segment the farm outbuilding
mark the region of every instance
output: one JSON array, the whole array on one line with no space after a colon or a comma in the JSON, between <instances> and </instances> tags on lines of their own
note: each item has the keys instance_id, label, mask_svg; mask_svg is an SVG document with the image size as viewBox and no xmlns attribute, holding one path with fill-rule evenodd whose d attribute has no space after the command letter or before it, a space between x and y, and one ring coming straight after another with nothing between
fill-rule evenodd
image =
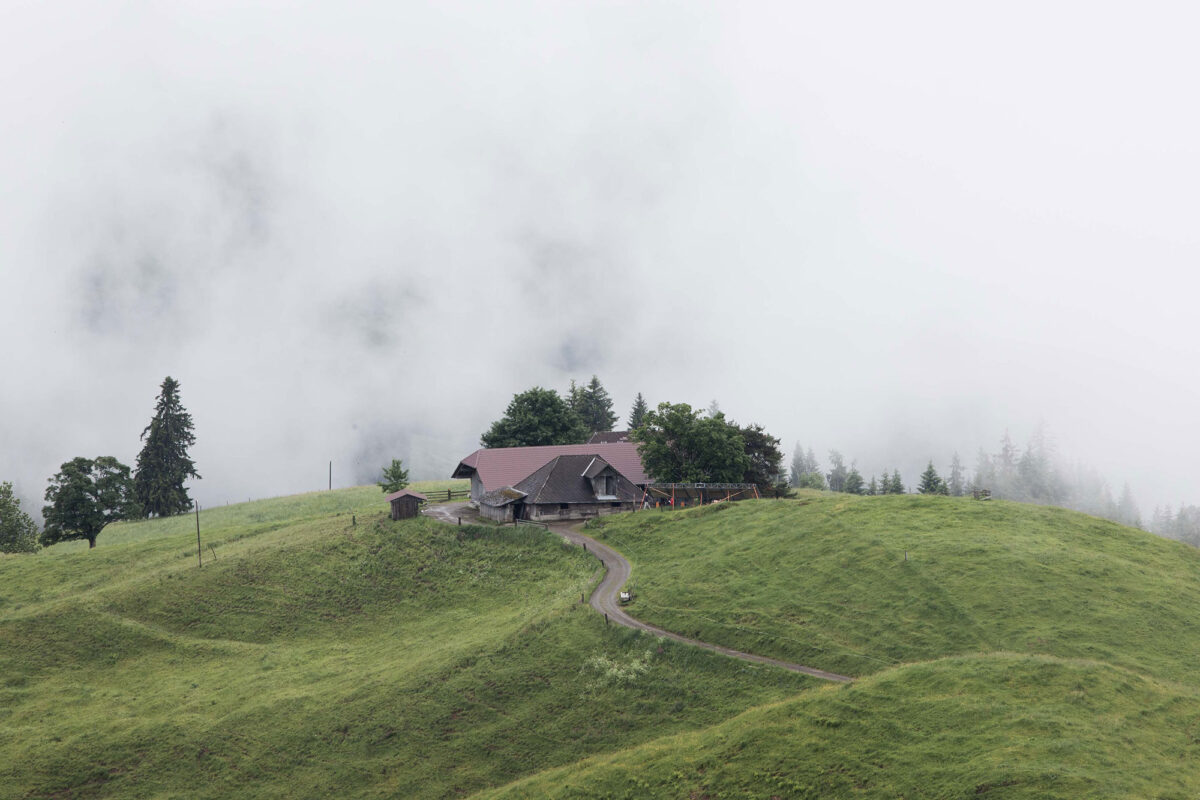
<instances>
[{"instance_id":1,"label":"farm outbuilding","mask_svg":"<svg viewBox=\"0 0 1200 800\"><path fill-rule=\"evenodd\" d=\"M388 495L385 499L391 504L391 510L390 519L395 520L413 518L418 516L420 503L428 500L425 495L410 490L404 489Z\"/></svg>"}]
</instances>

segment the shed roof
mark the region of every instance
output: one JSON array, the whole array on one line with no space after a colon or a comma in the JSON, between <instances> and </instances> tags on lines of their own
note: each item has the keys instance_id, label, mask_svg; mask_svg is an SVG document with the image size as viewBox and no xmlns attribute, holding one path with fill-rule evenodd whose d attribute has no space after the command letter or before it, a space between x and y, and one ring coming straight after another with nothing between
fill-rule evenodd
<instances>
[{"instance_id":1,"label":"shed roof","mask_svg":"<svg viewBox=\"0 0 1200 800\"><path fill-rule=\"evenodd\" d=\"M535 504L544 503L595 503L598 499L585 472L590 466L603 465L594 471L594 475L600 474L607 467L617 473L616 500L636 501L640 496L630 479L602 459L590 454L559 455L513 487L527 494L526 502Z\"/></svg>"},{"instance_id":2,"label":"shed roof","mask_svg":"<svg viewBox=\"0 0 1200 800\"><path fill-rule=\"evenodd\" d=\"M413 497L421 501L426 501L429 499L424 495L407 489L403 489L386 496L385 501L390 502L407 496L409 497Z\"/></svg>"},{"instance_id":3,"label":"shed roof","mask_svg":"<svg viewBox=\"0 0 1200 800\"><path fill-rule=\"evenodd\" d=\"M644 484L650 482L641 462L636 443L627 441L595 444L559 445L507 448L481 448L462 460L451 477L466 478L477 472L485 492L517 484L558 456L575 455L599 456L634 484Z\"/></svg>"},{"instance_id":4,"label":"shed roof","mask_svg":"<svg viewBox=\"0 0 1200 800\"><path fill-rule=\"evenodd\" d=\"M501 507L526 497L526 493L510 486L506 486L501 488L487 493L483 495L480 502L483 504L494 507Z\"/></svg>"}]
</instances>

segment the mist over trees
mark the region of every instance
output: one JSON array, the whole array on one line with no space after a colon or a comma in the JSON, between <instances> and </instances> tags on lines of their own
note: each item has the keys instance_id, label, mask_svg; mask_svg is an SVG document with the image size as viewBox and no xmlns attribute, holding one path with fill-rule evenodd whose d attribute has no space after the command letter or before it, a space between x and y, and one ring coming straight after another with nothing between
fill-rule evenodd
<instances>
[{"instance_id":1,"label":"mist over trees","mask_svg":"<svg viewBox=\"0 0 1200 800\"><path fill-rule=\"evenodd\" d=\"M918 478L915 491L926 494L968 495L987 489L993 498L1070 508L1138 528L1145 526L1132 489L1126 482L1116 496L1109 485L1095 470L1083 465L1067 462L1058 452L1044 429L1037 428L1023 447L1019 447L1007 430L1000 436L994 453L981 448L976 455L973 470L965 469L958 452L954 452L944 477L933 459L928 460L926 469ZM853 462L847 465L845 456L838 450L829 451L829 468L823 475L810 447L806 449L797 443L790 462L789 483L793 488L811 488L858 494L898 494L908 492L899 469L883 470L877 479L873 474L867 482L853 476L857 470ZM1170 508L1156 510L1148 526L1152 532L1200 545L1200 507L1181 505L1177 511Z\"/></svg>"}]
</instances>

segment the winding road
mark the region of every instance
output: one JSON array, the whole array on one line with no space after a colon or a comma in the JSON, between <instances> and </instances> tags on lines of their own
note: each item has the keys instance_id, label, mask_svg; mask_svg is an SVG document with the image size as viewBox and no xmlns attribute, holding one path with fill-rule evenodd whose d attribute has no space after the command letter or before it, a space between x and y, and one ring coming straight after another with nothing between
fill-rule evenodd
<instances>
[{"instance_id":1,"label":"winding road","mask_svg":"<svg viewBox=\"0 0 1200 800\"><path fill-rule=\"evenodd\" d=\"M632 574L631 564L619 552L581 532L576 525L558 523L547 526L569 543L583 548L597 558L605 568L605 575L590 597L590 605L612 622L634 629L646 631L652 634L749 662L769 665L830 681L842 683L852 682L853 678L803 665L749 653L683 636L643 622L629 615L619 603L618 594ZM461 518L472 518L477 513L466 508L466 504L432 505L425 511L426 515L443 522L455 523Z\"/></svg>"}]
</instances>

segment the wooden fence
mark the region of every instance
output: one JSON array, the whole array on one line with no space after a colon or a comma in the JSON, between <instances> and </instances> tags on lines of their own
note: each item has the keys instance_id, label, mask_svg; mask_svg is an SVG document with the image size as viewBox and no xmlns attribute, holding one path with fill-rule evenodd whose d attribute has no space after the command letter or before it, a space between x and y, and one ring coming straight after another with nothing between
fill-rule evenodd
<instances>
[{"instance_id":1,"label":"wooden fence","mask_svg":"<svg viewBox=\"0 0 1200 800\"><path fill-rule=\"evenodd\" d=\"M448 502L454 499L464 499L470 496L470 489L460 489L454 490L448 489L446 490L427 491L423 493L430 502Z\"/></svg>"}]
</instances>

